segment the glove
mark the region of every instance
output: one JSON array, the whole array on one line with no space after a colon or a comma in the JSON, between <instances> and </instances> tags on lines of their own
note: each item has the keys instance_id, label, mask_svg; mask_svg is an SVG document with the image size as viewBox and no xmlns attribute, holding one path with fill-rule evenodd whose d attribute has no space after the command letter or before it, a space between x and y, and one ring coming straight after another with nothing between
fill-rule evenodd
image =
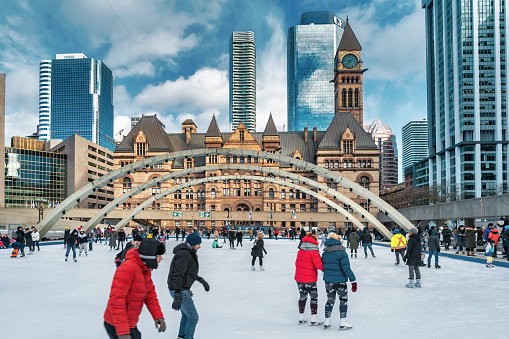
<instances>
[{"instance_id":1,"label":"glove","mask_svg":"<svg viewBox=\"0 0 509 339\"><path fill-rule=\"evenodd\" d=\"M440 253L440 247L438 250L438 253Z\"/></svg>"},{"instance_id":2,"label":"glove","mask_svg":"<svg viewBox=\"0 0 509 339\"><path fill-rule=\"evenodd\" d=\"M405 262L406 264L407 258L405 255L403 258L403 262Z\"/></svg>"},{"instance_id":3,"label":"glove","mask_svg":"<svg viewBox=\"0 0 509 339\"><path fill-rule=\"evenodd\" d=\"M180 292L175 292L174 296L174 300L172 304L172 309L179 311L181 307L182 301L182 293Z\"/></svg>"},{"instance_id":4,"label":"glove","mask_svg":"<svg viewBox=\"0 0 509 339\"><path fill-rule=\"evenodd\" d=\"M118 339L131 339L131 335L129 334L125 335L122 335L118 336Z\"/></svg>"},{"instance_id":5,"label":"glove","mask_svg":"<svg viewBox=\"0 0 509 339\"><path fill-rule=\"evenodd\" d=\"M166 326L165 322L163 318L155 320L155 323L156 329L158 328L158 332L164 332L166 330ZM159 329L158 326L158 324L159 325Z\"/></svg>"},{"instance_id":6,"label":"glove","mask_svg":"<svg viewBox=\"0 0 509 339\"><path fill-rule=\"evenodd\" d=\"M352 292L356 292L357 290L357 283L356 282L352 282Z\"/></svg>"},{"instance_id":7,"label":"glove","mask_svg":"<svg viewBox=\"0 0 509 339\"><path fill-rule=\"evenodd\" d=\"M201 277L198 279L198 283L199 281L203 286L206 292L208 292L210 289L210 287L208 283Z\"/></svg>"},{"instance_id":8,"label":"glove","mask_svg":"<svg viewBox=\"0 0 509 339\"><path fill-rule=\"evenodd\" d=\"M391 248L391 252L394 252L394 249Z\"/></svg>"}]
</instances>

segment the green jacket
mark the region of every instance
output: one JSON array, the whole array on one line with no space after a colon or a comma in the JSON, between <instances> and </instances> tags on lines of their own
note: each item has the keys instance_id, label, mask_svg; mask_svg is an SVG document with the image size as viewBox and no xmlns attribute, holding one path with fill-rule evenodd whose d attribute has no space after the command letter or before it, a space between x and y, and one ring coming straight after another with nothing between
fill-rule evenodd
<instances>
[{"instance_id":1,"label":"green jacket","mask_svg":"<svg viewBox=\"0 0 509 339\"><path fill-rule=\"evenodd\" d=\"M349 236L349 245L350 249L354 249L354 250L358 249L359 245L359 238L356 232L354 231L352 231Z\"/></svg>"}]
</instances>

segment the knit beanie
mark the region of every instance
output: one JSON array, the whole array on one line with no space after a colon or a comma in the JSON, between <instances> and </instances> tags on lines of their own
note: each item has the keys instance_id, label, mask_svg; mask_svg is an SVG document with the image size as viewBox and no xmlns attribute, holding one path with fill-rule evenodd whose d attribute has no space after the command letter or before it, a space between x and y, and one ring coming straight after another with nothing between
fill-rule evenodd
<instances>
[{"instance_id":1,"label":"knit beanie","mask_svg":"<svg viewBox=\"0 0 509 339\"><path fill-rule=\"evenodd\" d=\"M417 228L413 227L409 229L409 233L418 234L418 232Z\"/></svg>"},{"instance_id":2,"label":"knit beanie","mask_svg":"<svg viewBox=\"0 0 509 339\"><path fill-rule=\"evenodd\" d=\"M146 264L148 268L157 269L158 265L157 260L157 255L163 255L165 252L165 245L162 243L154 239L144 239L140 244L138 251L139 255L142 260Z\"/></svg>"},{"instance_id":3,"label":"knit beanie","mask_svg":"<svg viewBox=\"0 0 509 339\"><path fill-rule=\"evenodd\" d=\"M191 233L186 237L186 241L190 246L194 246L200 244L201 244L202 241L200 236L196 233Z\"/></svg>"}]
</instances>

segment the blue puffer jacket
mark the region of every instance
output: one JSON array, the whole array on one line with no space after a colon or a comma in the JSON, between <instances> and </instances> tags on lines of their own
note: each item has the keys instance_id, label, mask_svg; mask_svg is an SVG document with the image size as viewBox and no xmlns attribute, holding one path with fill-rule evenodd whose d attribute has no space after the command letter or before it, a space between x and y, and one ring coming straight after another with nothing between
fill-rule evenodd
<instances>
[{"instance_id":1,"label":"blue puffer jacket","mask_svg":"<svg viewBox=\"0 0 509 339\"><path fill-rule=\"evenodd\" d=\"M349 280L352 282L356 281L356 277L350 267L349 259L345 248L340 241L332 238L326 240L325 245L326 246L322 255L322 259L324 271L324 281L334 283L345 283Z\"/></svg>"}]
</instances>

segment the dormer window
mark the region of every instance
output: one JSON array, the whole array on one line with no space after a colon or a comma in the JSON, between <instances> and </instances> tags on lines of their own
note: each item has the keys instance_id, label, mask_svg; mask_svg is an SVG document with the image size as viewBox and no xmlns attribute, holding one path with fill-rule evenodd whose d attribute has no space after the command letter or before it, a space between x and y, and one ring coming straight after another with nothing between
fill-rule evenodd
<instances>
[{"instance_id":1,"label":"dormer window","mask_svg":"<svg viewBox=\"0 0 509 339\"><path fill-rule=\"evenodd\" d=\"M353 153L353 141L351 140L347 140L343 141L343 153L347 153L349 154Z\"/></svg>"},{"instance_id":2,"label":"dormer window","mask_svg":"<svg viewBox=\"0 0 509 339\"><path fill-rule=\"evenodd\" d=\"M240 130L239 133L240 141L244 141L245 139L245 132L244 130Z\"/></svg>"},{"instance_id":3,"label":"dormer window","mask_svg":"<svg viewBox=\"0 0 509 339\"><path fill-rule=\"evenodd\" d=\"M146 143L137 143L136 152L137 156L146 156Z\"/></svg>"}]
</instances>

